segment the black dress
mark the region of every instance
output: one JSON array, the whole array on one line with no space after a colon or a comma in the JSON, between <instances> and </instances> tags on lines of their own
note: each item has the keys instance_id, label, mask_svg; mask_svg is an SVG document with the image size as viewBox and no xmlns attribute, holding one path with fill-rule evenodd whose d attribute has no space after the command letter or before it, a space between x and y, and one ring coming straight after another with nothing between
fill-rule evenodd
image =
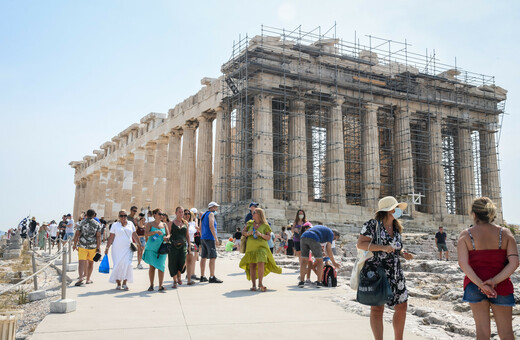
<instances>
[{"instance_id":1,"label":"black dress","mask_svg":"<svg viewBox=\"0 0 520 340\"><path fill-rule=\"evenodd\" d=\"M389 253L381 251L373 251L374 256L366 261L362 270L365 275L371 271L375 272L379 266L383 266L393 292L393 297L386 305L392 306L406 302L408 299L408 292L406 288L404 274L402 270L399 257L399 253L402 248L402 242L401 235L398 230L394 227L394 236L390 237L382 223L372 219L363 224L360 234L371 238L375 242L381 245L393 245L397 250L393 253ZM375 234L379 229L379 242ZM377 227L379 223L379 228Z\"/></svg>"}]
</instances>

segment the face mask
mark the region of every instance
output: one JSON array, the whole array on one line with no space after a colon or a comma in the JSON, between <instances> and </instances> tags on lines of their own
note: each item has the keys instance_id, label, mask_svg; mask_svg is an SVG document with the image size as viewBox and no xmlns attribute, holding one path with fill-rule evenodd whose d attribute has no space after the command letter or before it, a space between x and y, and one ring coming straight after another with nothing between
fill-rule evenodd
<instances>
[{"instance_id":1,"label":"face mask","mask_svg":"<svg viewBox=\"0 0 520 340\"><path fill-rule=\"evenodd\" d=\"M300 214L298 215L299 219L303 220L304 216L303 214Z\"/></svg>"},{"instance_id":2,"label":"face mask","mask_svg":"<svg viewBox=\"0 0 520 340\"><path fill-rule=\"evenodd\" d=\"M395 212L392 214L394 218L395 219L399 219L397 218L401 217L402 213L402 210L399 208L395 208Z\"/></svg>"},{"instance_id":3,"label":"face mask","mask_svg":"<svg viewBox=\"0 0 520 340\"><path fill-rule=\"evenodd\" d=\"M218 211L213 211L213 213L216 217L218 215Z\"/></svg>"}]
</instances>

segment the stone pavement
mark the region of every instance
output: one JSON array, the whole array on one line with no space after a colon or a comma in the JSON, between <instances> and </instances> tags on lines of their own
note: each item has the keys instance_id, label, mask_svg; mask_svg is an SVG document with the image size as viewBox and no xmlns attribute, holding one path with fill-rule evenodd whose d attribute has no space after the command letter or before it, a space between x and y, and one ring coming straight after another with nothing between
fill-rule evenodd
<instances>
[{"instance_id":1,"label":"stone pavement","mask_svg":"<svg viewBox=\"0 0 520 340\"><path fill-rule=\"evenodd\" d=\"M176 289L171 289L172 280L166 271L165 292L148 292L148 270L134 269L134 283L129 285L130 291L116 291L115 285L108 283L108 274L99 274L96 263L93 278L94 284L80 287L68 286L67 297L77 300L77 311L66 314L48 314L37 328L30 340L93 339L154 339L160 337L167 339L236 339L245 338L249 340L270 338L279 339L373 339L368 318L347 312L330 300L338 290L331 288L316 288L311 286L301 289L296 286L298 273L291 269L283 269L283 275L270 274L263 283L269 288L267 292L249 292L250 283L239 268L237 256L217 259L217 276L225 282L221 284L198 283L192 286L183 285ZM393 339L392 326L385 322L385 339ZM422 339L408 331L404 339ZM77 273L68 273L72 277L77 277ZM197 262L197 273L201 273Z\"/></svg>"}]
</instances>

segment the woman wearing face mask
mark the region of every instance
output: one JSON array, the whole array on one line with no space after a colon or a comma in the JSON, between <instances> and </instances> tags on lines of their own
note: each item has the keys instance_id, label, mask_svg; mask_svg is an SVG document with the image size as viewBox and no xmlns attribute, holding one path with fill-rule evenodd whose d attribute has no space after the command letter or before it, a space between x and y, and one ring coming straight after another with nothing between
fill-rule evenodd
<instances>
[{"instance_id":1,"label":"woman wearing face mask","mask_svg":"<svg viewBox=\"0 0 520 340\"><path fill-rule=\"evenodd\" d=\"M407 260L413 259L413 255L403 250L401 235L403 228L398 219L402 214L403 210L407 208L407 203L398 203L396 199L390 195L381 199L378 203L378 210L374 218L364 223L357 244L357 248L364 250L369 250L373 252L374 256L366 261L362 271L368 273L371 271L376 272L377 268L382 266L384 269L394 296L386 305L394 307L393 325L395 339L402 339L404 330L406 316L408 293L406 288L404 274L400 262L400 256L402 256ZM383 339L383 319L384 305L379 306L371 306L370 321L373 334L375 339Z\"/></svg>"},{"instance_id":2,"label":"woman wearing face mask","mask_svg":"<svg viewBox=\"0 0 520 340\"><path fill-rule=\"evenodd\" d=\"M295 253L294 255L299 258L301 254L300 243L301 229L303 225L307 222L306 216L304 211L300 209L300 210L297 211L295 219L293 223L292 229L293 233L293 238ZM300 260L299 259L301 265L301 258Z\"/></svg>"}]
</instances>

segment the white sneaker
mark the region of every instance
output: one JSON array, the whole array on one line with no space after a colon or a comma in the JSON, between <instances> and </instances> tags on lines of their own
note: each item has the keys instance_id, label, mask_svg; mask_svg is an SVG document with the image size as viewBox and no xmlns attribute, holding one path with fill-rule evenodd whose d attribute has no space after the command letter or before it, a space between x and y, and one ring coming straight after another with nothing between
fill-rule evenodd
<instances>
[{"instance_id":1,"label":"white sneaker","mask_svg":"<svg viewBox=\"0 0 520 340\"><path fill-rule=\"evenodd\" d=\"M312 284L312 283L308 278L306 281L305 279L305 284L308 285Z\"/></svg>"},{"instance_id":2,"label":"white sneaker","mask_svg":"<svg viewBox=\"0 0 520 340\"><path fill-rule=\"evenodd\" d=\"M140 262L137 266L138 269L143 269L142 263L141 265Z\"/></svg>"}]
</instances>

